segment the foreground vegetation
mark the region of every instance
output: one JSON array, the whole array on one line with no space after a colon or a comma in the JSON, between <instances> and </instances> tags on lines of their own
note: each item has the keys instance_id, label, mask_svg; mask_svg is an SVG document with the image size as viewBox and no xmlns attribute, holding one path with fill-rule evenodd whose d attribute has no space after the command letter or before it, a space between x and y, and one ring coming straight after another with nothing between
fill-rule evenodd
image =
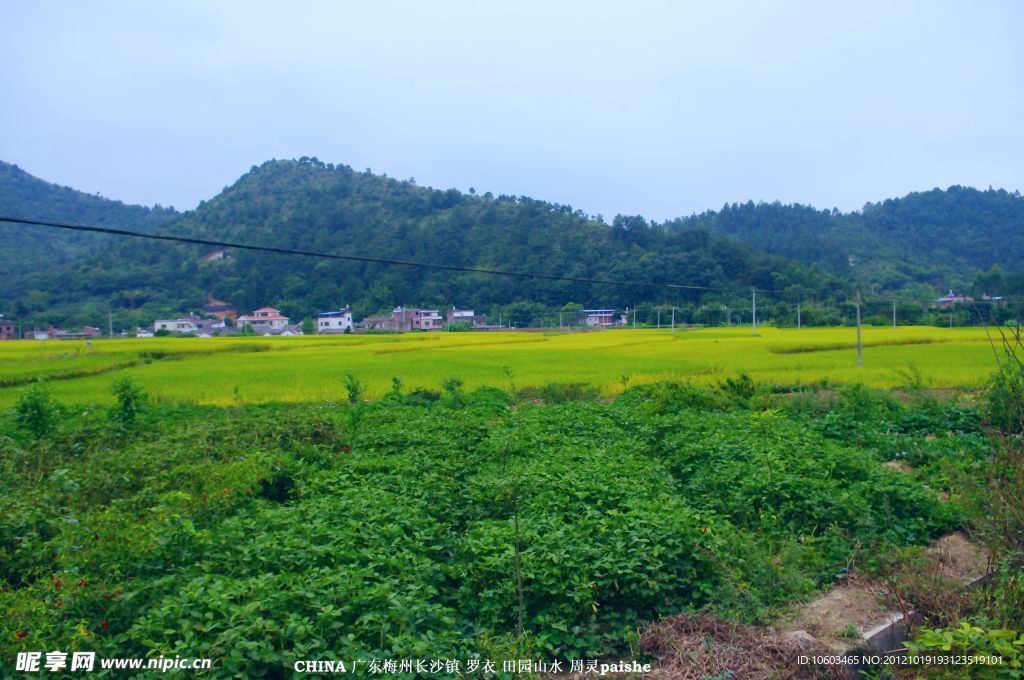
<instances>
[{"instance_id":1,"label":"foreground vegetation","mask_svg":"<svg viewBox=\"0 0 1024 680\"><path fill-rule=\"evenodd\" d=\"M366 398L379 398L389 392L392 377L400 376L407 388L433 389L456 373L470 390L484 385L505 389L544 386L556 375L561 382L585 383L610 398L631 386L667 380L684 380L711 386L742 371L760 383L786 386L855 383L888 388L912 382L929 387L979 386L997 367L996 358L985 330L976 328L880 327L864 329L864 368L857 369L854 329L846 328L783 330L760 326L756 337L746 327L689 331L623 330L585 333L451 333L283 338L165 338L94 341L89 348L82 342L17 342L0 344L0 407L10 407L31 382L47 380L54 398L66 403L112 403L108 385L115 375L129 375L156 399L169 402L226 405L276 401L303 402L336 399L339 377L354 371L367 386Z\"/></svg>"},{"instance_id":2,"label":"foreground vegetation","mask_svg":"<svg viewBox=\"0 0 1024 680\"><path fill-rule=\"evenodd\" d=\"M610 403L581 386L552 385L539 389L464 388L460 379L447 379L440 390L410 389L399 378L377 403L362 403L363 381L351 374L331 402L226 406L148 403L136 382L116 380L109 406L61 406L39 385L27 390L3 417L0 482L0 611L4 611L0 659L20 650L87 649L113 656L173 654L213 657L224 674L277 677L295 658L469 658L634 656L638 627L665 614L700 607L735 621L766 622L780 606L828 585L858 560L925 541L956 526L964 513L950 479L981 467L990 449L971 410L915 393L908 405L863 387L775 396L744 377L732 377L711 388L669 382L629 387ZM881 465L895 458L915 464L910 476Z\"/></svg>"}]
</instances>

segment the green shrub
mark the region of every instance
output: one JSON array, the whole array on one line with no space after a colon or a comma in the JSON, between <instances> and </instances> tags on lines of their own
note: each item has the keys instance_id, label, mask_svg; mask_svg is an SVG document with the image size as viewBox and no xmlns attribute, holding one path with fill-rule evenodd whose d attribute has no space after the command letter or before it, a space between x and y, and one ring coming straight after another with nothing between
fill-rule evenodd
<instances>
[{"instance_id":1,"label":"green shrub","mask_svg":"<svg viewBox=\"0 0 1024 680\"><path fill-rule=\"evenodd\" d=\"M406 405L416 405L421 406L431 404L441 399L441 393L423 388L415 388L401 398L401 402Z\"/></svg>"},{"instance_id":2,"label":"green shrub","mask_svg":"<svg viewBox=\"0 0 1024 680\"><path fill-rule=\"evenodd\" d=\"M597 401L600 397L600 392L597 388L585 383L550 383L539 388L530 387L521 389L518 396L527 399L537 400L547 404L557 404L574 401Z\"/></svg>"},{"instance_id":3,"label":"green shrub","mask_svg":"<svg viewBox=\"0 0 1024 680\"><path fill-rule=\"evenodd\" d=\"M345 389L347 401L351 404L356 404L360 402L362 397L366 390L366 384L360 381L354 373L348 372L343 382L343 388Z\"/></svg>"},{"instance_id":4,"label":"green shrub","mask_svg":"<svg viewBox=\"0 0 1024 680\"><path fill-rule=\"evenodd\" d=\"M1024 678L1024 633L1006 629L986 629L961 620L959 626L942 629L919 629L914 639L906 643L909 655L946 655L971 657L977 660L999 657L1001 662L993 666L981 663L966 666L959 663L955 671L947 671L947 677L966 677L987 679Z\"/></svg>"},{"instance_id":5,"label":"green shrub","mask_svg":"<svg viewBox=\"0 0 1024 680\"><path fill-rule=\"evenodd\" d=\"M30 435L32 439L37 440L41 439L51 432L57 419L59 408L51 397L47 388L42 383L36 383L23 392L16 403L14 409L14 419L16 424Z\"/></svg>"},{"instance_id":6,"label":"green shrub","mask_svg":"<svg viewBox=\"0 0 1024 680\"><path fill-rule=\"evenodd\" d=\"M689 408L705 410L727 410L735 405L719 390L710 389L689 383L662 382L653 384L635 386L627 389L617 398L617 403L642 409L645 413L667 413Z\"/></svg>"},{"instance_id":7,"label":"green shrub","mask_svg":"<svg viewBox=\"0 0 1024 680\"><path fill-rule=\"evenodd\" d=\"M116 404L113 412L114 418L122 428L130 428L135 422L136 418L145 405L148 397L144 390L128 376L124 376L112 382L112 392L116 400Z\"/></svg>"}]
</instances>

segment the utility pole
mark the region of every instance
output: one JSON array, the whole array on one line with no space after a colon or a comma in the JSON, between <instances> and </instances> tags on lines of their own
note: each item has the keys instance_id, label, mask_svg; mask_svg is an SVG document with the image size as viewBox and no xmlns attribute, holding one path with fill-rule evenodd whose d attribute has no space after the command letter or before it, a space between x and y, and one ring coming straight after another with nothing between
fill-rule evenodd
<instances>
[{"instance_id":1,"label":"utility pole","mask_svg":"<svg viewBox=\"0 0 1024 680\"><path fill-rule=\"evenodd\" d=\"M672 306L671 327L671 328L674 333L675 327L675 306Z\"/></svg>"},{"instance_id":2,"label":"utility pole","mask_svg":"<svg viewBox=\"0 0 1024 680\"><path fill-rule=\"evenodd\" d=\"M562 313L563 312L559 311L559 328L562 328L563 325L562 320Z\"/></svg>"},{"instance_id":3,"label":"utility pole","mask_svg":"<svg viewBox=\"0 0 1024 680\"><path fill-rule=\"evenodd\" d=\"M636 305L634 305L633 312L633 327L635 330L636 326Z\"/></svg>"},{"instance_id":4,"label":"utility pole","mask_svg":"<svg viewBox=\"0 0 1024 680\"><path fill-rule=\"evenodd\" d=\"M892 302L892 317L893 329L895 330L897 325L896 314L896 302L894 299Z\"/></svg>"},{"instance_id":5,"label":"utility pole","mask_svg":"<svg viewBox=\"0 0 1024 680\"><path fill-rule=\"evenodd\" d=\"M861 318L861 295L859 289L858 289L856 297L856 313L857 335L857 354L858 368L863 368L862 349Z\"/></svg>"},{"instance_id":6,"label":"utility pole","mask_svg":"<svg viewBox=\"0 0 1024 680\"><path fill-rule=\"evenodd\" d=\"M801 330L801 304L799 301L797 304L797 330Z\"/></svg>"},{"instance_id":7,"label":"utility pole","mask_svg":"<svg viewBox=\"0 0 1024 680\"><path fill-rule=\"evenodd\" d=\"M752 334L756 335L757 331L756 306L756 289L752 288Z\"/></svg>"},{"instance_id":8,"label":"utility pole","mask_svg":"<svg viewBox=\"0 0 1024 680\"><path fill-rule=\"evenodd\" d=\"M108 310L108 338L111 339L113 338L112 321L112 310Z\"/></svg>"},{"instance_id":9,"label":"utility pole","mask_svg":"<svg viewBox=\"0 0 1024 680\"><path fill-rule=\"evenodd\" d=\"M660 312L661 308L659 305L657 308L657 328L660 329Z\"/></svg>"}]
</instances>

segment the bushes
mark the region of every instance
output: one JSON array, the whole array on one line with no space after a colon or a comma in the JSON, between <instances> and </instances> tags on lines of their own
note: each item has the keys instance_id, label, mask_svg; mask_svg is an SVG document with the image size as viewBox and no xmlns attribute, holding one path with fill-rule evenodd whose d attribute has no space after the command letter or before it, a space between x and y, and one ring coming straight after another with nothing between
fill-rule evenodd
<instances>
[{"instance_id":1,"label":"bushes","mask_svg":"<svg viewBox=\"0 0 1024 680\"><path fill-rule=\"evenodd\" d=\"M50 475L20 475L0 488L0 502L12 509L0 521L1 578L10 588L0 603L15 630L30 630L33 649L69 648L85 625L93 648L119 656L170 655L209 656L231 673L276 673L286 658L319 656L464 657L474 651L519 649L548 657L624 655L637 625L664 614L702 606L752 621L844 569L852 546L915 542L948 525L949 518L922 485L881 468L872 453L839 444L784 412L754 413L734 406L749 397L742 381L725 390L671 385L634 386L612 404L552 391L552 403L517 403L503 390L448 384L445 393L400 390L378 403L194 407L148 406L143 417L138 386L122 384L112 423L103 410L74 412L46 442L90 440ZM88 582L56 608L52 581ZM121 429L144 417L150 437L125 437ZM14 639L1 639L0 656L21 648ZM517 638L519 596L523 597L524 637ZM360 412L359 428L351 428L351 411Z\"/></svg>"},{"instance_id":2,"label":"bushes","mask_svg":"<svg viewBox=\"0 0 1024 680\"><path fill-rule=\"evenodd\" d=\"M133 426L136 418L145 404L148 398L143 389L128 376L124 376L114 381L112 385L112 391L116 400L116 405L113 411L114 418L123 430Z\"/></svg>"},{"instance_id":3,"label":"bushes","mask_svg":"<svg viewBox=\"0 0 1024 680\"><path fill-rule=\"evenodd\" d=\"M59 408L50 396L49 392L43 384L36 383L26 390L17 401L14 410L14 422L34 440L41 439L51 432L57 419Z\"/></svg>"}]
</instances>

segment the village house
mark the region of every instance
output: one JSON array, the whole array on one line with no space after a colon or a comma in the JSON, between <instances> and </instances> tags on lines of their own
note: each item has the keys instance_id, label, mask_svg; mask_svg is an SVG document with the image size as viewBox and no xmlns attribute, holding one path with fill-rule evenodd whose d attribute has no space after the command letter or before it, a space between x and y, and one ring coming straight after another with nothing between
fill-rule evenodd
<instances>
[{"instance_id":1,"label":"village house","mask_svg":"<svg viewBox=\"0 0 1024 680\"><path fill-rule=\"evenodd\" d=\"M153 325L153 332L164 331L179 334L183 334L194 333L198 331L197 318L189 316L171 320L156 320Z\"/></svg>"},{"instance_id":2,"label":"village house","mask_svg":"<svg viewBox=\"0 0 1024 680\"><path fill-rule=\"evenodd\" d=\"M51 325L45 333L45 337L41 337L40 332L35 332L36 339L53 339L66 340L85 339L102 338L102 332L99 328L86 325L79 332L70 331L66 331Z\"/></svg>"},{"instance_id":3,"label":"village house","mask_svg":"<svg viewBox=\"0 0 1024 680\"><path fill-rule=\"evenodd\" d=\"M437 310L413 310L413 321L417 329L426 331L433 330L441 330L443 319Z\"/></svg>"},{"instance_id":4,"label":"village house","mask_svg":"<svg viewBox=\"0 0 1024 680\"><path fill-rule=\"evenodd\" d=\"M260 335L273 334L278 334L288 329L290 320L289 317L283 316L278 309L270 307L264 307L254 311L251 315L245 315L238 317L237 322L239 328L243 329L247 326L252 328L253 331Z\"/></svg>"},{"instance_id":5,"label":"village house","mask_svg":"<svg viewBox=\"0 0 1024 680\"><path fill-rule=\"evenodd\" d=\"M319 334L333 334L350 332L353 325L351 308L347 306L342 310L320 313L317 319L316 332Z\"/></svg>"},{"instance_id":6,"label":"village house","mask_svg":"<svg viewBox=\"0 0 1024 680\"><path fill-rule=\"evenodd\" d=\"M189 315L170 320L156 320L153 325L153 332L164 331L178 334L205 333L209 335L220 333L226 327L223 320L199 317L195 315Z\"/></svg>"},{"instance_id":7,"label":"village house","mask_svg":"<svg viewBox=\"0 0 1024 680\"><path fill-rule=\"evenodd\" d=\"M438 330L442 328L443 319L438 310L431 310L396 307L390 316L373 316L367 317L356 327L368 330L409 331L414 330Z\"/></svg>"},{"instance_id":8,"label":"village house","mask_svg":"<svg viewBox=\"0 0 1024 680\"><path fill-rule=\"evenodd\" d=\"M592 309L588 310L583 310L584 320L585 324L591 326L613 326L615 323L614 314L614 310L610 309Z\"/></svg>"},{"instance_id":9,"label":"village house","mask_svg":"<svg viewBox=\"0 0 1024 680\"><path fill-rule=\"evenodd\" d=\"M936 299L935 302L941 307L945 308L950 307L956 304L967 302L973 302L972 298L954 293L951 289L948 294Z\"/></svg>"},{"instance_id":10,"label":"village house","mask_svg":"<svg viewBox=\"0 0 1024 680\"><path fill-rule=\"evenodd\" d=\"M14 323L0 315L0 341L5 340L11 340L15 339L15 330Z\"/></svg>"},{"instance_id":11,"label":"village house","mask_svg":"<svg viewBox=\"0 0 1024 680\"><path fill-rule=\"evenodd\" d=\"M394 330L390 326L392 316L373 315L364 318L363 320L353 325L354 329L373 330Z\"/></svg>"},{"instance_id":12,"label":"village house","mask_svg":"<svg viewBox=\"0 0 1024 680\"><path fill-rule=\"evenodd\" d=\"M453 307L447 311L446 315L448 324L459 323L467 323L472 328L485 328L487 324L485 315L476 315L473 310L459 309Z\"/></svg>"}]
</instances>

